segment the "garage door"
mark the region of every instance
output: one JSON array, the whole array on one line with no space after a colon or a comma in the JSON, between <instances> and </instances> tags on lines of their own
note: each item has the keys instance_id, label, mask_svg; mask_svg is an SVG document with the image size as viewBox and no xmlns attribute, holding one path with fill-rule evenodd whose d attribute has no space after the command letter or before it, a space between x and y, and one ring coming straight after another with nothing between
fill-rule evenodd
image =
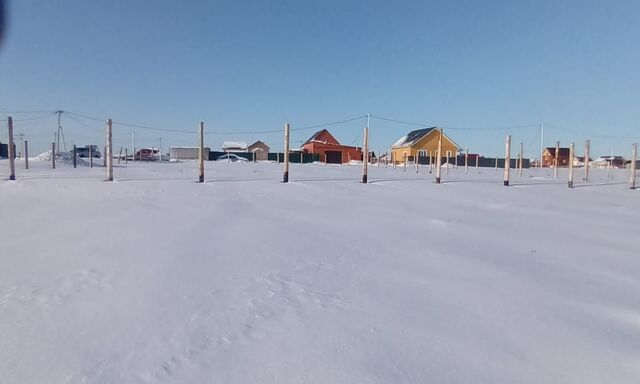
<instances>
[{"instance_id":1,"label":"garage door","mask_svg":"<svg viewBox=\"0 0 640 384\"><path fill-rule=\"evenodd\" d=\"M327 151L326 154L326 161L327 163L336 164L341 164L342 162L342 152L338 151Z\"/></svg>"}]
</instances>

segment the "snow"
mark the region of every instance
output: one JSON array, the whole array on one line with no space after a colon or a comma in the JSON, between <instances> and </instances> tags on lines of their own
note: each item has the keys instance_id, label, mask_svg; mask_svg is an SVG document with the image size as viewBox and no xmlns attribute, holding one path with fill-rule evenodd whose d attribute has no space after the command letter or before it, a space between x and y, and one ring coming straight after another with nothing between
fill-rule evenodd
<instances>
[{"instance_id":1,"label":"snow","mask_svg":"<svg viewBox=\"0 0 640 384\"><path fill-rule=\"evenodd\" d=\"M404 135L406 136L403 136L394 143L391 147L391 148L395 148L400 146L404 144L407 139L408 135Z\"/></svg>"},{"instance_id":2,"label":"snow","mask_svg":"<svg viewBox=\"0 0 640 384\"><path fill-rule=\"evenodd\" d=\"M248 146L246 142L232 142L224 141L222 147L223 151L228 150L226 149L233 150L245 150L249 147Z\"/></svg>"},{"instance_id":3,"label":"snow","mask_svg":"<svg viewBox=\"0 0 640 384\"><path fill-rule=\"evenodd\" d=\"M520 383L637 383L639 379L640 324L639 191L629 191L627 170L591 170L592 181L584 183L578 170L574 190L566 187L566 169L560 169L561 179L553 180L553 170L526 170L522 177L512 172L511 188L502 187L502 170L451 168L438 186L426 166L416 170L369 166L370 185L359 184L361 166L290 165L291 184L280 183L282 164L206 162L206 184L197 184L197 163L188 161L178 163L132 163L115 168L115 182L105 182L105 168L81 166L74 169L64 162L52 171L46 162L34 162L26 172L18 162L16 182L0 180L0 241L0 375L2 383ZM6 176L9 162L2 160L0 170Z\"/></svg>"}]
</instances>

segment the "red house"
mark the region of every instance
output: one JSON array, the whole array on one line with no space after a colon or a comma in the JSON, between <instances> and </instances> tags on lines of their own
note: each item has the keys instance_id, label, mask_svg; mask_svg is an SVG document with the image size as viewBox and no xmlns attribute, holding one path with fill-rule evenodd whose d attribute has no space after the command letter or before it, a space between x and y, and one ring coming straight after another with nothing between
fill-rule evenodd
<instances>
[{"instance_id":1,"label":"red house","mask_svg":"<svg viewBox=\"0 0 640 384\"><path fill-rule=\"evenodd\" d=\"M363 157L361 148L357 147L341 145L336 138L331 135L328 130L324 129L317 132L308 139L302 146L304 153L319 154L320 160L329 163L338 164L347 163L351 160L356 160L361 161Z\"/></svg>"}]
</instances>

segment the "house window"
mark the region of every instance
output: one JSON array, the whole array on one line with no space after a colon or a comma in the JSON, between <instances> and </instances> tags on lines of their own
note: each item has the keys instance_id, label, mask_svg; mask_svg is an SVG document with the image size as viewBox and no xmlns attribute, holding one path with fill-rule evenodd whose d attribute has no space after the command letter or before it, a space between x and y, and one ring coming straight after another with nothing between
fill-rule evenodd
<instances>
[{"instance_id":1,"label":"house window","mask_svg":"<svg viewBox=\"0 0 640 384\"><path fill-rule=\"evenodd\" d=\"M427 157L427 150L418 150L418 157Z\"/></svg>"}]
</instances>

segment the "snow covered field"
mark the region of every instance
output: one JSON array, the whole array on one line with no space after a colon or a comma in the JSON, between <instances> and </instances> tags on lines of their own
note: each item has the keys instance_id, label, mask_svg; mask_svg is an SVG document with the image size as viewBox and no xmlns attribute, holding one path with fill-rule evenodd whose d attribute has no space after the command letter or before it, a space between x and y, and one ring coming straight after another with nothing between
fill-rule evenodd
<instances>
[{"instance_id":1,"label":"snow covered field","mask_svg":"<svg viewBox=\"0 0 640 384\"><path fill-rule=\"evenodd\" d=\"M130 164L115 169L115 183L104 182L105 169L62 165L51 171L46 163L33 162L28 172L18 163L17 182L0 181L0 383L640 383L640 192L627 189L628 171L592 171L593 182L581 183L582 170L576 170L576 189L566 188L566 169L555 182L549 170L526 170L522 178L513 172L511 188L502 187L502 171L471 168L467 176L460 167L443 176L444 185L436 185L424 167L418 175L413 169L370 168L370 185L359 184L360 166L291 165L291 184L281 184L281 167L274 164L206 163L206 184L198 184L196 163ZM0 161L3 180L8 174L7 160Z\"/></svg>"}]
</instances>

